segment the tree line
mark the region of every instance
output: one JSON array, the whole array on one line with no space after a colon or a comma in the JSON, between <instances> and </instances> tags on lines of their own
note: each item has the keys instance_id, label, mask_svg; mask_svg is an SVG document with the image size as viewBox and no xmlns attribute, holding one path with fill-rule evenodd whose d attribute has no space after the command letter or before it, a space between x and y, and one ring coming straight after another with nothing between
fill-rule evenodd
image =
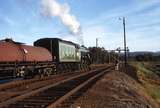
<instances>
[{"instance_id":1,"label":"tree line","mask_svg":"<svg viewBox=\"0 0 160 108\"><path fill-rule=\"evenodd\" d=\"M110 63L114 63L118 56L114 51L108 51L104 49L106 48L102 47L89 47L89 49L91 61L93 64L99 64Z\"/></svg>"}]
</instances>

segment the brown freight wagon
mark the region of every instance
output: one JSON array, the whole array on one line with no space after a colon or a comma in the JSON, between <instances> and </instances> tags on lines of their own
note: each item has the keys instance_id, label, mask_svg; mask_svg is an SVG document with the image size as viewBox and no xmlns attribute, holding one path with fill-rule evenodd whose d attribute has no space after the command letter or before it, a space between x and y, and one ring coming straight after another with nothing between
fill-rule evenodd
<instances>
[{"instance_id":1,"label":"brown freight wagon","mask_svg":"<svg viewBox=\"0 0 160 108\"><path fill-rule=\"evenodd\" d=\"M37 74L51 74L51 73L55 67L53 62L52 61L52 56L50 52L46 49L41 47L37 47L25 45L21 43L15 42L13 40L9 39L4 39L6 40L0 41L0 79L2 79L8 77L26 76L33 76Z\"/></svg>"}]
</instances>

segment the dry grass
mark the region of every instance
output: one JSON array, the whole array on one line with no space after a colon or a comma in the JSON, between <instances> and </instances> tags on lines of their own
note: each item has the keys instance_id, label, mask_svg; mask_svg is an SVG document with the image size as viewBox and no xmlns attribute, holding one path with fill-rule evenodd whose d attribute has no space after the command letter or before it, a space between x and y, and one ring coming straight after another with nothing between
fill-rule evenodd
<instances>
[{"instance_id":1,"label":"dry grass","mask_svg":"<svg viewBox=\"0 0 160 108\"><path fill-rule=\"evenodd\" d=\"M155 69L151 69L155 67L154 66L153 64L155 63L143 62L138 62L136 63L132 64L134 63L131 64L137 68L137 70L138 76L141 82L142 82L142 86L146 89L145 90L152 98L156 100L159 104L160 106L160 77L153 71L151 71Z\"/></svg>"}]
</instances>

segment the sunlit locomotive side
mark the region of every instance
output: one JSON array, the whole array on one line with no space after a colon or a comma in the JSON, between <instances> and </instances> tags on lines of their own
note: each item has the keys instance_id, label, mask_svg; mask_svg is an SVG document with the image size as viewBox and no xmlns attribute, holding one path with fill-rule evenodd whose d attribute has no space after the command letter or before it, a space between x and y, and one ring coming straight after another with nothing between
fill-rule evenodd
<instances>
[{"instance_id":1,"label":"sunlit locomotive side","mask_svg":"<svg viewBox=\"0 0 160 108\"><path fill-rule=\"evenodd\" d=\"M40 39L34 42L34 46L38 46L43 47L47 49L51 52L53 58L53 61L57 62L56 63L56 68L57 70L55 71L59 72L68 71L73 71L79 69L88 69L89 67L89 62L85 62L89 60L89 55L87 54L89 54L86 49L84 51L84 48L79 46L79 45L72 42L63 40L58 38L42 38L44 39ZM83 54L86 53L86 55Z\"/></svg>"}]
</instances>

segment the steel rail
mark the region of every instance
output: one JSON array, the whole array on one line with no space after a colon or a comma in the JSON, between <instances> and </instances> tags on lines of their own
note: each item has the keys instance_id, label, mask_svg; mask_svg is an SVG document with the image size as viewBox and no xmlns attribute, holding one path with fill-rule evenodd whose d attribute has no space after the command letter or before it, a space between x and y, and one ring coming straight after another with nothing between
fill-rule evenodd
<instances>
[{"instance_id":1,"label":"steel rail","mask_svg":"<svg viewBox=\"0 0 160 108\"><path fill-rule=\"evenodd\" d=\"M89 79L75 88L65 95L63 96L55 102L51 104L48 106L46 107L49 108L56 108L60 106L62 102L63 102L71 96L77 92L81 89L86 86L92 81L101 76L105 74L104 73L107 71L102 71L104 72L101 72L94 76Z\"/></svg>"},{"instance_id":2,"label":"steel rail","mask_svg":"<svg viewBox=\"0 0 160 108\"><path fill-rule=\"evenodd\" d=\"M39 89L37 89L31 92L18 96L8 100L4 102L0 103L0 108L4 107L8 107L6 106L13 104L26 98L37 94L50 88L54 87L63 83L74 79L77 78L81 77L96 71L95 69L94 71L92 71L78 75L67 79L61 81L53 84L51 84L47 86L43 87ZM102 68L101 70L103 70Z\"/></svg>"}]
</instances>

